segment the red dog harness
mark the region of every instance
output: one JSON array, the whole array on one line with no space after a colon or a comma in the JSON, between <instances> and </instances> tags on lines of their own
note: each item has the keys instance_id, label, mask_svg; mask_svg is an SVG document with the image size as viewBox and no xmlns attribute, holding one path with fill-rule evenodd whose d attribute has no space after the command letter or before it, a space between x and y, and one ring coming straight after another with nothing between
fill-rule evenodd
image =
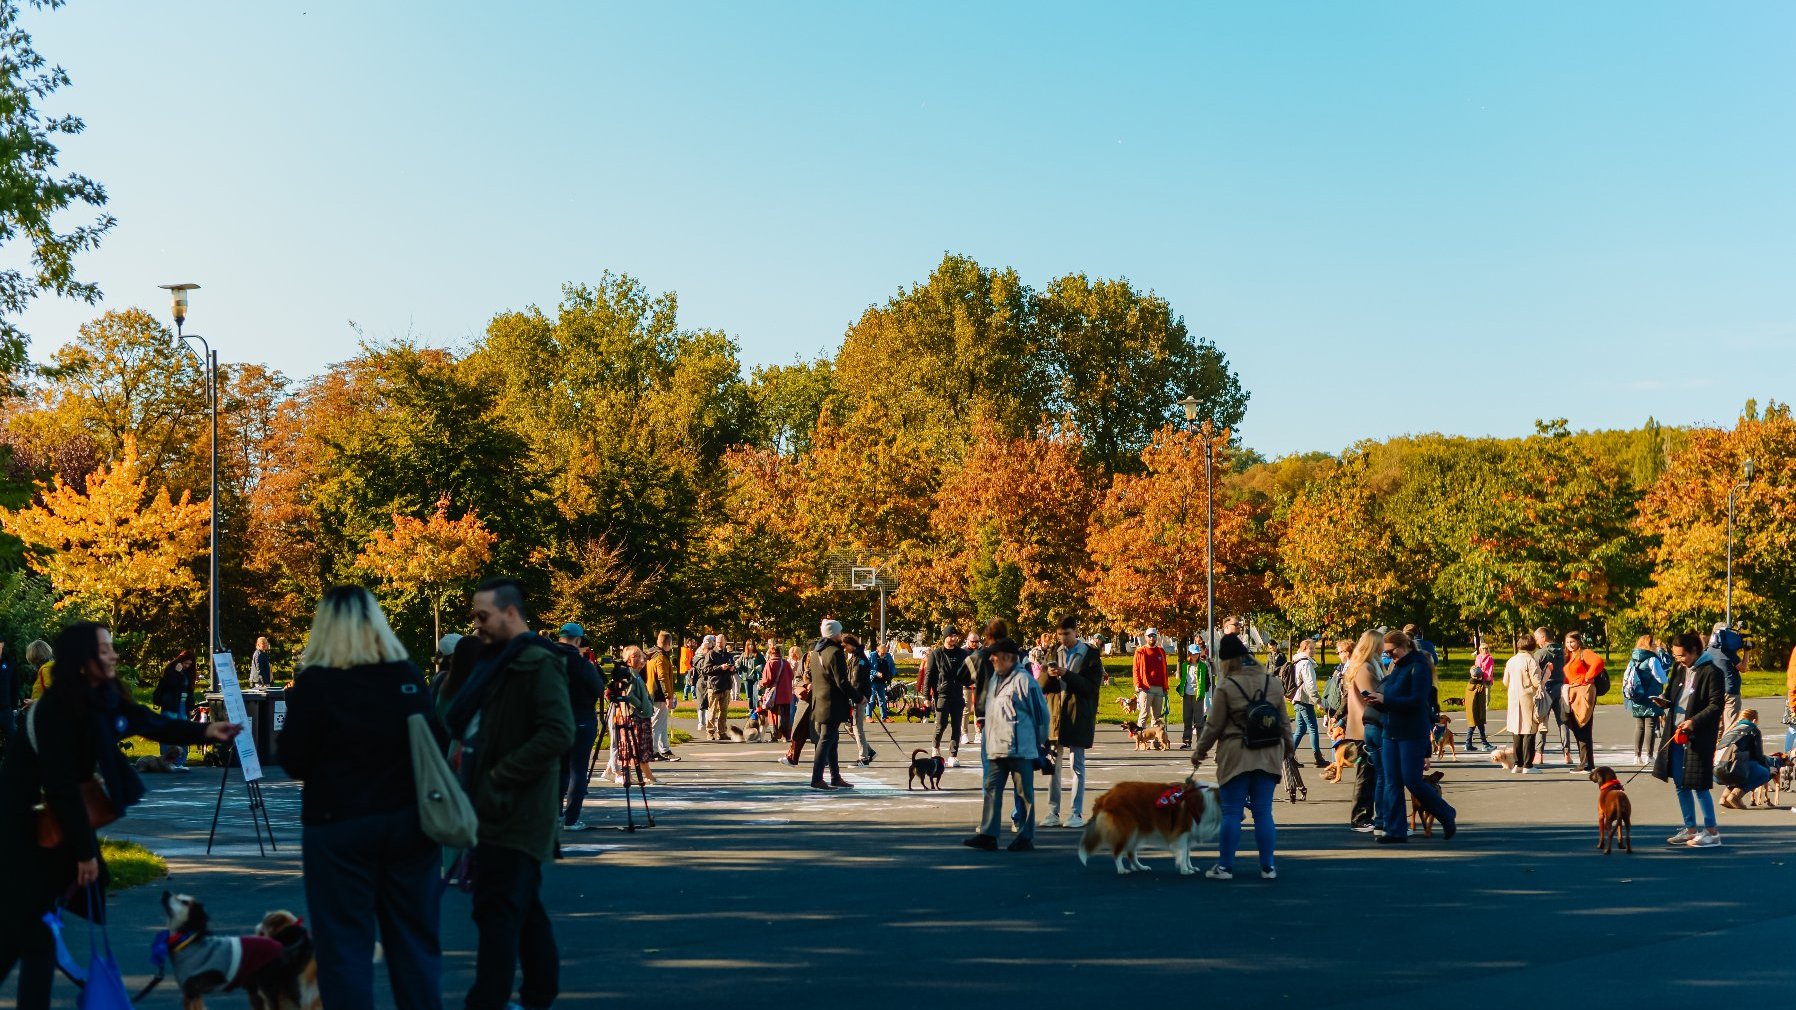
<instances>
[{"instance_id":1,"label":"red dog harness","mask_svg":"<svg viewBox=\"0 0 1796 1010\"><path fill-rule=\"evenodd\" d=\"M1622 782L1618 779L1612 779L1601 784L1599 788L1599 794L1613 790L1620 791L1623 787Z\"/></svg>"}]
</instances>

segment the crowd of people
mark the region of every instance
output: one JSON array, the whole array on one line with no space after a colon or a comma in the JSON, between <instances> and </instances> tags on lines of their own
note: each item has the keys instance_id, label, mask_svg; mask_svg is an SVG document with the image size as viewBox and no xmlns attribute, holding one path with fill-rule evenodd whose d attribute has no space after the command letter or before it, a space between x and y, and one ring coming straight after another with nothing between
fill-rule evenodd
<instances>
[{"instance_id":1,"label":"crowd of people","mask_svg":"<svg viewBox=\"0 0 1796 1010\"><path fill-rule=\"evenodd\" d=\"M559 949L542 896L543 870L567 832L578 832L598 754L607 755L602 777L646 790L654 762L675 761L670 715L692 701L707 740L785 742L781 762L798 767L809 745L811 789L850 791L839 753L845 726L863 766L877 758L866 728L885 720L901 687L894 642L865 643L828 617L807 647L770 638L735 649L723 634L597 653L579 623L564 623L552 638L533 632L525 591L516 580L490 579L471 596L472 634L444 636L430 676L414 665L370 592L347 586L324 594L291 685L277 747L286 772L300 782L304 886L323 1004L335 1009L373 1006L377 942L398 1007L431 1010L442 1006L440 925L445 880L468 890L478 942L470 1010L548 1007L559 992ZM1228 618L1213 641L1168 644L1147 628L1129 663L1135 732L1167 732L1178 699L1192 778L1214 777L1222 827L1209 879L1230 880L1249 816L1262 879L1278 878L1274 797L1305 744L1319 767L1351 747L1352 799L1348 827L1388 845L1408 842L1412 804L1454 838L1459 819L1428 773L1437 738L1446 730L1439 651L1412 626L1336 640L1337 667L1325 680L1317 666L1322 642L1304 639L1259 661L1240 618ZM95 831L141 799L145 788L118 745L128 735L160 741L170 766L183 767L189 746L230 743L242 727L192 719L195 662L183 651L165 669L146 708L121 686L109 629L83 621L26 648L25 664L0 663L0 733L8 745L0 772L0 860L24 870L0 899L0 980L20 964L19 1006L48 1006L56 957L43 913L95 894L94 917L103 919L106 872ZM1086 824L1088 751L1094 746L1107 649L1069 617L1027 647L998 619L965 636L951 629L921 657L913 690L934 720L932 758L958 768L961 746L977 745L982 774L979 820L965 846L996 851L1010 822L1009 852L1033 850L1037 829ZM1773 773L1755 711L1741 706L1742 638L1719 626L1706 641L1696 633L1638 640L1622 677L1622 699L1636 723L1634 756L1674 789L1684 825L1670 843L1705 849L1721 845L1711 790L1722 784L1721 805L1736 806ZM1557 638L1545 627L1519 639L1503 668L1505 762L1517 774L1539 774L1555 726L1565 768L1586 775L1594 764L1593 716L1610 678L1603 658L1577 631ZM452 767L478 822L469 848L445 848L428 832L419 811L418 735ZM1466 749L1494 750L1485 725L1498 668L1489 646L1479 645L1465 681ZM1792 656L1784 748L1796 741L1796 656ZM748 724L731 726L731 704L746 704ZM90 788L100 789L108 813L96 816ZM261 654L250 675L273 679Z\"/></svg>"}]
</instances>

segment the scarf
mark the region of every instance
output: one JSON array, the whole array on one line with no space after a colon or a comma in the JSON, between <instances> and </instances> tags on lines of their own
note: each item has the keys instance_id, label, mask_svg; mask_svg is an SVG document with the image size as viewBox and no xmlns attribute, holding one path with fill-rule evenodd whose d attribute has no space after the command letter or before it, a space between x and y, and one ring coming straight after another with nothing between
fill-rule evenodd
<instances>
[{"instance_id":1,"label":"scarf","mask_svg":"<svg viewBox=\"0 0 1796 1010\"><path fill-rule=\"evenodd\" d=\"M453 737L463 737L490 696L499 676L527 647L537 644L547 647L547 641L534 633L526 632L515 637L495 654L477 661L469 674L466 682L457 692L444 716L446 725Z\"/></svg>"}]
</instances>

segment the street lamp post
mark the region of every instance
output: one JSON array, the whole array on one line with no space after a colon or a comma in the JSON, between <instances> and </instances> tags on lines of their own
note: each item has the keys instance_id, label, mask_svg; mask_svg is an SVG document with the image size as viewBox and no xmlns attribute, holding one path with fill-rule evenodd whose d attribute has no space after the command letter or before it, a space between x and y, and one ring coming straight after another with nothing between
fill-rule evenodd
<instances>
[{"instance_id":1,"label":"street lamp post","mask_svg":"<svg viewBox=\"0 0 1796 1010\"><path fill-rule=\"evenodd\" d=\"M218 419L217 354L202 336L182 333L188 305L187 292L200 288L198 284L180 283L160 286L171 293L172 311L178 338L183 341L197 341L202 349L202 364L205 371L210 425L210 486L208 615L209 656L223 650L219 634L219 566L218 547L219 525L218 470ZM212 668L213 684L217 685L217 670Z\"/></svg>"},{"instance_id":2,"label":"street lamp post","mask_svg":"<svg viewBox=\"0 0 1796 1010\"><path fill-rule=\"evenodd\" d=\"M1206 420L1204 427L1204 453L1206 496L1206 635L1205 648L1213 657L1215 648L1213 534L1214 530L1212 472L1213 460L1213 441L1210 422ZM1188 424L1195 426L1200 403L1194 395L1188 395L1179 402L1185 414Z\"/></svg>"},{"instance_id":3,"label":"street lamp post","mask_svg":"<svg viewBox=\"0 0 1796 1010\"><path fill-rule=\"evenodd\" d=\"M1732 612L1733 582L1735 501L1737 492L1750 484L1754 471L1753 460L1749 458L1744 461L1741 481L1730 487L1727 502L1727 564L1725 609L1724 620L1729 629L1733 629Z\"/></svg>"}]
</instances>

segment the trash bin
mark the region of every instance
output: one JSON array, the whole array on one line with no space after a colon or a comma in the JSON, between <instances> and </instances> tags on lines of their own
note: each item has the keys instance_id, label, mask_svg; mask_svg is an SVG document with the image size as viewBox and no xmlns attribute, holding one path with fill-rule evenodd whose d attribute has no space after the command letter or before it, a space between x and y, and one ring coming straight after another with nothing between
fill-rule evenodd
<instances>
[{"instance_id":1,"label":"trash bin","mask_svg":"<svg viewBox=\"0 0 1796 1010\"><path fill-rule=\"evenodd\" d=\"M261 764L265 767L279 766L274 744L276 706L280 707L284 716L284 692L280 689L243 691L247 720L249 724L244 731L253 734L254 745Z\"/></svg>"}]
</instances>

